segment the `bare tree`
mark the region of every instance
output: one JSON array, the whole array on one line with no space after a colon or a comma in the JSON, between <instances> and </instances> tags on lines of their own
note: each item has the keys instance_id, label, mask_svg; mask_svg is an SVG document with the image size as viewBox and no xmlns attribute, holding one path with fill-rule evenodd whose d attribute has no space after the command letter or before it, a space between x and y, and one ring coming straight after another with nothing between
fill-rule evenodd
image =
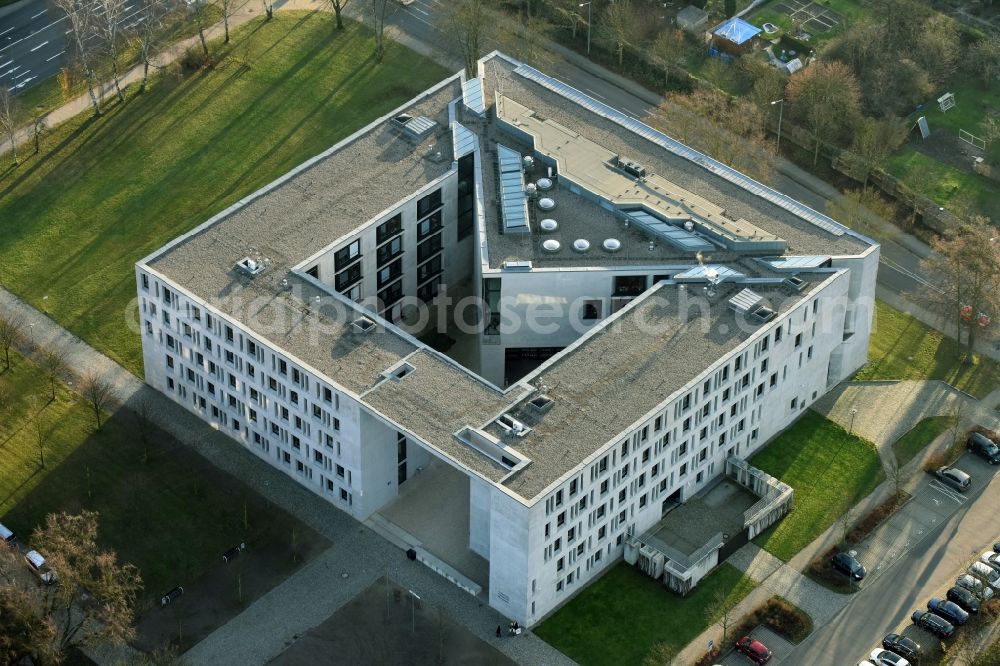
<instances>
[{"instance_id":1,"label":"bare tree","mask_svg":"<svg viewBox=\"0 0 1000 666\"><path fill-rule=\"evenodd\" d=\"M32 120L32 136L34 148L34 154L38 154L40 151L42 137L48 130L47 120L45 116L36 113Z\"/></svg>"},{"instance_id":2,"label":"bare tree","mask_svg":"<svg viewBox=\"0 0 1000 666\"><path fill-rule=\"evenodd\" d=\"M19 164L16 147L16 135L18 119L18 102L8 87L2 86L0 89L0 127L8 136L11 148L11 153L14 166Z\"/></svg>"},{"instance_id":3,"label":"bare tree","mask_svg":"<svg viewBox=\"0 0 1000 666\"><path fill-rule=\"evenodd\" d=\"M55 391L62 375L67 371L68 367L65 352L57 347L49 347L42 351L38 360L38 365L46 379L49 381L50 389L50 401L55 400Z\"/></svg>"},{"instance_id":4,"label":"bare tree","mask_svg":"<svg viewBox=\"0 0 1000 666\"><path fill-rule=\"evenodd\" d=\"M729 628L736 619L734 611L735 605L729 601L728 595L726 590L718 590L709 602L705 609L705 618L708 623L718 623L721 627L723 631L722 644L727 642Z\"/></svg>"},{"instance_id":5,"label":"bare tree","mask_svg":"<svg viewBox=\"0 0 1000 666\"><path fill-rule=\"evenodd\" d=\"M153 60L159 45L159 38L162 34L166 19L178 6L177 0L162 0L162 1L146 3L143 20L139 22L134 38L135 45L143 65L143 75L139 89L140 94L146 91L150 69L153 65Z\"/></svg>"},{"instance_id":6,"label":"bare tree","mask_svg":"<svg viewBox=\"0 0 1000 666\"><path fill-rule=\"evenodd\" d=\"M842 63L820 61L792 76L786 89L789 105L811 134L814 142L814 154L813 165L817 165L819 150L823 143L831 141L853 124L859 115L860 97L858 83L848 67Z\"/></svg>"},{"instance_id":7,"label":"bare tree","mask_svg":"<svg viewBox=\"0 0 1000 666\"><path fill-rule=\"evenodd\" d=\"M335 26L337 30L344 30L344 25L342 17L342 13L345 8L349 4L350 0L329 0L334 11L335 17Z\"/></svg>"},{"instance_id":8,"label":"bare tree","mask_svg":"<svg viewBox=\"0 0 1000 666\"><path fill-rule=\"evenodd\" d=\"M0 656L6 664L33 663L52 663L57 661L60 655L56 648L58 635L56 623L52 617L46 615L39 599L38 587L26 579L23 562L20 554L15 548L0 548L0 638Z\"/></svg>"},{"instance_id":9,"label":"bare tree","mask_svg":"<svg viewBox=\"0 0 1000 666\"><path fill-rule=\"evenodd\" d=\"M920 262L929 285L920 292L921 299L947 319L956 321L959 341L965 328L968 354L967 359L971 363L977 332L1000 317L1000 243L996 229L986 219L980 217L946 231L944 235L936 237L931 243L932 255Z\"/></svg>"},{"instance_id":10,"label":"bare tree","mask_svg":"<svg viewBox=\"0 0 1000 666\"><path fill-rule=\"evenodd\" d=\"M456 0L446 18L446 29L452 36L463 60L466 76L471 77L476 75L476 64L480 56L481 42L489 20L487 4L487 0Z\"/></svg>"},{"instance_id":11,"label":"bare tree","mask_svg":"<svg viewBox=\"0 0 1000 666\"><path fill-rule=\"evenodd\" d=\"M98 513L85 511L78 515L48 514L44 527L37 528L32 535L32 544L45 554L49 565L58 577L58 584L47 588L31 585L36 592L31 602L36 615L54 620L58 630L51 649L59 655L72 646L86 646L104 643L116 646L134 638L135 603L137 594L142 588L142 581L137 568L130 564L119 564L115 552L100 550L97 544Z\"/></svg>"},{"instance_id":12,"label":"bare tree","mask_svg":"<svg viewBox=\"0 0 1000 666\"><path fill-rule=\"evenodd\" d=\"M619 69L622 65L624 50L631 42L636 26L637 17L633 11L629 0L620 0L608 6L605 12L605 20L600 32L612 46L617 58Z\"/></svg>"},{"instance_id":13,"label":"bare tree","mask_svg":"<svg viewBox=\"0 0 1000 666\"><path fill-rule=\"evenodd\" d=\"M5 369L11 368L10 357L10 351L12 347L16 347L23 342L25 325L23 318L17 314L7 314L0 312L0 346L4 353Z\"/></svg>"},{"instance_id":14,"label":"bare tree","mask_svg":"<svg viewBox=\"0 0 1000 666\"><path fill-rule=\"evenodd\" d=\"M900 501L902 493L902 487L904 479L902 469L896 456L892 454L887 460L885 466L886 475L893 484L894 494L894 499L897 504Z\"/></svg>"},{"instance_id":15,"label":"bare tree","mask_svg":"<svg viewBox=\"0 0 1000 666\"><path fill-rule=\"evenodd\" d=\"M101 428L103 411L110 405L113 398L113 385L106 379L93 373L89 373L81 379L80 391L82 396L86 399L94 414L97 430Z\"/></svg>"},{"instance_id":16,"label":"bare tree","mask_svg":"<svg viewBox=\"0 0 1000 666\"><path fill-rule=\"evenodd\" d=\"M33 421L33 425L37 443L39 455L39 461L40 467L44 469L46 467L44 455L44 449L45 439L47 432L41 420L44 409L44 405L42 409L37 409Z\"/></svg>"},{"instance_id":17,"label":"bare tree","mask_svg":"<svg viewBox=\"0 0 1000 666\"><path fill-rule=\"evenodd\" d=\"M194 4L190 13L190 15L196 25L205 58L207 60L209 56L209 51L205 34L205 12L208 4L208 0L194 0Z\"/></svg>"},{"instance_id":18,"label":"bare tree","mask_svg":"<svg viewBox=\"0 0 1000 666\"><path fill-rule=\"evenodd\" d=\"M96 13L95 28L112 69L112 78L117 97L121 103L125 103L125 98L120 85L119 60L119 50L125 38L122 24L126 9L128 0L93 0L98 9Z\"/></svg>"},{"instance_id":19,"label":"bare tree","mask_svg":"<svg viewBox=\"0 0 1000 666\"><path fill-rule=\"evenodd\" d=\"M567 23L571 30L573 39L575 39L580 25L586 22L585 15L581 9L579 0L549 0L548 4L555 15Z\"/></svg>"},{"instance_id":20,"label":"bare tree","mask_svg":"<svg viewBox=\"0 0 1000 666\"><path fill-rule=\"evenodd\" d=\"M385 40L384 36L385 24L388 13L388 8L396 6L393 0L370 0L370 7L375 35L375 52L376 62L382 62L385 51Z\"/></svg>"},{"instance_id":21,"label":"bare tree","mask_svg":"<svg viewBox=\"0 0 1000 666\"><path fill-rule=\"evenodd\" d=\"M851 228L867 232L871 226L871 215L891 222L896 217L896 206L884 198L874 189L868 190L856 189L844 191L842 197L836 201L829 201L827 205L827 214L834 219ZM881 233L891 235L892 225L885 225L889 231L883 229Z\"/></svg>"},{"instance_id":22,"label":"bare tree","mask_svg":"<svg viewBox=\"0 0 1000 666\"><path fill-rule=\"evenodd\" d=\"M671 666L677 657L679 652L677 648L671 644L664 641L660 641L654 645L643 661L643 666Z\"/></svg>"},{"instance_id":23,"label":"bare tree","mask_svg":"<svg viewBox=\"0 0 1000 666\"><path fill-rule=\"evenodd\" d=\"M230 18L238 9L242 7L246 0L215 0L222 13L224 29L224 43L228 44L230 40L229 25Z\"/></svg>"},{"instance_id":24,"label":"bare tree","mask_svg":"<svg viewBox=\"0 0 1000 666\"><path fill-rule=\"evenodd\" d=\"M98 84L96 73L93 66L95 55L93 42L91 40L95 33L95 25L97 21L97 4L92 0L53 0L54 4L66 14L69 19L69 30L75 52L76 58L83 70L86 82L87 89L95 116L100 116L102 112L95 88Z\"/></svg>"},{"instance_id":25,"label":"bare tree","mask_svg":"<svg viewBox=\"0 0 1000 666\"><path fill-rule=\"evenodd\" d=\"M273 15L274 9L272 0L262 0L263 6L267 19L265 20L269 21L273 19Z\"/></svg>"},{"instance_id":26,"label":"bare tree","mask_svg":"<svg viewBox=\"0 0 1000 666\"><path fill-rule=\"evenodd\" d=\"M13 394L9 385L5 382L0 382L0 415L2 415L13 402Z\"/></svg>"},{"instance_id":27,"label":"bare tree","mask_svg":"<svg viewBox=\"0 0 1000 666\"><path fill-rule=\"evenodd\" d=\"M837 523L840 529L841 535L840 542L845 544L848 540L848 535L854 523L857 513L857 508L852 506L845 511L838 519Z\"/></svg>"},{"instance_id":28,"label":"bare tree","mask_svg":"<svg viewBox=\"0 0 1000 666\"><path fill-rule=\"evenodd\" d=\"M866 191L871 172L881 166L885 161L902 143L906 135L906 126L896 118L890 117L885 119L863 118L855 129L852 145L852 151L856 156L863 171L863 190Z\"/></svg>"},{"instance_id":29,"label":"bare tree","mask_svg":"<svg viewBox=\"0 0 1000 666\"><path fill-rule=\"evenodd\" d=\"M969 51L968 61L973 68L982 78L984 88L989 89L993 81L1000 72L1000 34L994 33L975 43Z\"/></svg>"},{"instance_id":30,"label":"bare tree","mask_svg":"<svg viewBox=\"0 0 1000 666\"><path fill-rule=\"evenodd\" d=\"M669 87L671 72L681 68L685 65L687 58L687 43L683 31L675 29L669 29L660 33L651 48L650 56L663 72L665 85Z\"/></svg>"},{"instance_id":31,"label":"bare tree","mask_svg":"<svg viewBox=\"0 0 1000 666\"><path fill-rule=\"evenodd\" d=\"M143 457L142 462L145 463L149 461L149 442L154 429L153 414L152 404L145 398L140 398L134 406L132 410L138 435L143 448Z\"/></svg>"}]
</instances>

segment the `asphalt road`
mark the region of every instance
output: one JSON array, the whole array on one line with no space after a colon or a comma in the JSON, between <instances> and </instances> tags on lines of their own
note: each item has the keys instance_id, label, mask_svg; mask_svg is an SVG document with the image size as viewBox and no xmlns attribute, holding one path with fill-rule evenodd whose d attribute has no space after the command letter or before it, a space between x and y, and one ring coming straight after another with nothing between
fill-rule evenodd
<instances>
[{"instance_id":1,"label":"asphalt road","mask_svg":"<svg viewBox=\"0 0 1000 666\"><path fill-rule=\"evenodd\" d=\"M969 562L995 543L999 527L996 508L1000 506L1000 483L994 476L998 470L967 454L956 465L973 475L973 487L965 501L949 519L911 547L869 585L865 586L833 621L817 631L793 651L786 661L790 664L808 664L812 666L842 666L856 663L878 646L886 633L898 631L913 638L923 645L931 645L934 639L911 625L909 617L913 610L926 608L926 601L933 596L942 596ZM920 485L921 491L929 498L938 493L930 479Z\"/></svg>"},{"instance_id":2,"label":"asphalt road","mask_svg":"<svg viewBox=\"0 0 1000 666\"><path fill-rule=\"evenodd\" d=\"M19 93L56 74L67 62L71 51L69 37L69 21L67 15L45 0L32 0L0 19L0 86L5 86ZM135 26L141 20L143 3L139 0L133 0L128 3L123 19L118 22L121 27Z\"/></svg>"},{"instance_id":3,"label":"asphalt road","mask_svg":"<svg viewBox=\"0 0 1000 666\"><path fill-rule=\"evenodd\" d=\"M559 60L547 73L567 83L601 101L639 119L649 114L652 109L648 103L613 84L563 60ZM387 22L416 39L430 45L444 44L449 37L440 26L447 4L441 0L414 0L412 3L395 11ZM891 240L881 240L881 263L877 283L895 293L905 294L918 291L921 285L919 264L920 258L908 249ZM823 213L828 205L826 199L784 174L776 173L772 186L779 191L792 197ZM498 44L487 36L483 45L484 53L498 48Z\"/></svg>"}]
</instances>

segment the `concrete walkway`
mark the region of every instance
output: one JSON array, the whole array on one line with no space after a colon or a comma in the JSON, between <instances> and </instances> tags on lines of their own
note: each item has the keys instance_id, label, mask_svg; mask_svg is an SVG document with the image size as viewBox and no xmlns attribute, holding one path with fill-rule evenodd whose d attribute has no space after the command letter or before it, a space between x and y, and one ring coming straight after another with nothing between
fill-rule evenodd
<instances>
[{"instance_id":1,"label":"concrete walkway","mask_svg":"<svg viewBox=\"0 0 1000 666\"><path fill-rule=\"evenodd\" d=\"M383 575L416 592L428 605L440 608L443 613L519 663L557 665L575 663L528 631L516 638L495 639L495 627L509 623L482 598L469 595L419 563L409 562L399 548L258 458L121 367L6 290L0 289L0 313L20 315L29 328L29 336L19 351L32 357L34 348L58 349L65 353L70 370L63 379L77 386L82 375L93 371L113 383L114 394L113 410L147 401L156 424L224 471L239 479L329 539L334 545L187 652L184 660L192 664L264 664Z\"/></svg>"}]
</instances>

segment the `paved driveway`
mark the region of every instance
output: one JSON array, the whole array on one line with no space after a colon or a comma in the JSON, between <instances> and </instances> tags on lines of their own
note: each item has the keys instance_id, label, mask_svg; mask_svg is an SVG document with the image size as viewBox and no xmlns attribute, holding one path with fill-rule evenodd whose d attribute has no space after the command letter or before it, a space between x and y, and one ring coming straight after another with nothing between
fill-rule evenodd
<instances>
[{"instance_id":1,"label":"paved driveway","mask_svg":"<svg viewBox=\"0 0 1000 666\"><path fill-rule=\"evenodd\" d=\"M768 628L760 626L751 631L751 637L759 641L771 650L773 655L769 664L778 664L783 662L790 654L794 648L794 645ZM753 662L740 653L733 649L719 662L720 666L752 666ZM734 641L739 638L734 636Z\"/></svg>"}]
</instances>

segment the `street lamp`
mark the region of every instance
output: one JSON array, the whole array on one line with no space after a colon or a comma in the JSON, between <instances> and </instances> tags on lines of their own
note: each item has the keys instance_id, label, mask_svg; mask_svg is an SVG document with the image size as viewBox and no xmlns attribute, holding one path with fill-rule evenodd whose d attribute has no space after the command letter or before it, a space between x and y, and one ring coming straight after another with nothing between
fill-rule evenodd
<instances>
[{"instance_id":1,"label":"street lamp","mask_svg":"<svg viewBox=\"0 0 1000 666\"><path fill-rule=\"evenodd\" d=\"M851 421L850 419L849 435L853 435L853 428L854 420L858 410L855 407L850 410Z\"/></svg>"},{"instance_id":2,"label":"street lamp","mask_svg":"<svg viewBox=\"0 0 1000 666\"><path fill-rule=\"evenodd\" d=\"M779 104L779 118L777 134L777 142L776 151L780 154L780 146L781 130L783 111L783 105L784 99L783 98L769 103L772 105Z\"/></svg>"},{"instance_id":3,"label":"street lamp","mask_svg":"<svg viewBox=\"0 0 1000 666\"><path fill-rule=\"evenodd\" d=\"M411 597L411 633L415 635L415 601L421 599L416 593L409 589L408 592Z\"/></svg>"},{"instance_id":4,"label":"street lamp","mask_svg":"<svg viewBox=\"0 0 1000 666\"><path fill-rule=\"evenodd\" d=\"M588 9L588 19L587 42L587 54L589 57L591 50L591 28L592 20L591 22L592 10L592 2L579 3L579 8L586 6Z\"/></svg>"}]
</instances>

